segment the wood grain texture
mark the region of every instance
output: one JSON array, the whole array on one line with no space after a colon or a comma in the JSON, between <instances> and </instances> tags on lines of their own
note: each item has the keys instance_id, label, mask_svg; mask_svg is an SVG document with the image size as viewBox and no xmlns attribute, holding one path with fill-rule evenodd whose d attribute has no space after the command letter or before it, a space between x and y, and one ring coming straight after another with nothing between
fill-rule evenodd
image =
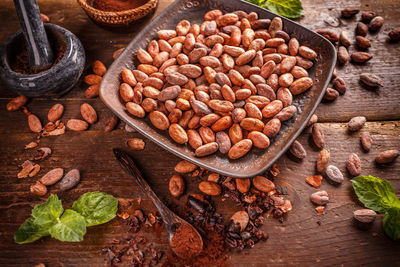
<instances>
[{"instance_id":1,"label":"wood grain texture","mask_svg":"<svg viewBox=\"0 0 400 267\"><path fill-rule=\"evenodd\" d=\"M372 36L373 46L370 50L375 57L363 67L349 64L339 70L340 76L344 78L349 86L348 92L333 103L319 105L317 112L325 132L326 146L331 152L330 164L336 165L345 175L345 182L340 186L333 186L324 179L320 188L328 191L331 201L323 215L317 214L309 200L310 194L317 190L305 183L305 178L314 174L318 151L313 147L309 132L305 131L298 139L305 147L308 155L303 161L296 161L288 154L281 157L277 163L281 171L275 182L290 185L296 193L293 197L293 209L282 224L270 217L263 228L270 236L269 240L241 253L232 252L229 258L233 266L340 266L394 266L400 262L399 244L391 241L383 234L381 214L370 230L362 231L353 226L352 215L354 210L361 208L351 188L350 178L345 169L345 161L350 153L357 152L362 162L364 173L390 180L399 196L400 192L400 160L385 167L375 166L374 159L379 151L400 147L400 94L398 89L400 73L400 45L386 43L386 35L389 30L400 25L398 18L400 7L399 1L336 1L332 2L304 0L305 16L300 23L314 29L325 27L323 20L327 15L337 16L339 7L359 7L363 10L373 10L385 17L385 24L379 33ZM62 122L72 118L80 118L79 106L86 101L98 111L99 122L91 126L88 131L80 133L68 131L65 135L43 138L39 146L51 147L53 154L40 163L41 169L35 178L17 179L20 164L34 156L35 150L24 150L24 145L36 139L35 134L30 132L24 115L20 112L7 112L4 107L14 94L0 84L0 238L0 266L32 266L42 261L48 266L102 266L107 264L106 257L100 254L101 248L110 244L114 238L122 239L128 228L119 217L107 224L89 228L84 241L80 243L63 243L46 237L32 244L18 245L13 242L13 234L28 216L33 206L48 198L31 195L28 187L52 168L61 167L67 170L74 168L80 169L82 180L78 187L67 192L59 192L56 185L49 188L49 192L57 194L63 201L64 207L68 207L84 192L100 190L121 198L136 199L141 198L143 211L154 212L155 208L144 196L132 179L120 167L114 159L112 148L117 147L127 149L125 142L129 138L142 136L136 133L128 133L123 130L124 124L120 122L119 129L106 134L102 130L111 113L99 99L86 100L83 96L86 86L81 84L63 98L54 100L36 99L30 101L27 107L45 123L48 109L56 103L61 103L66 107ZM86 73L90 73L90 64L96 59L100 59L107 65L111 64L113 52L129 43L135 33L117 33L104 30L91 22L74 0L63 1L39 0L41 11L49 16L52 22L67 28L80 38L87 52L87 68ZM145 139L146 145L144 150L131 153L156 193L175 211L180 213L186 198L174 199L168 195L168 179L174 174L173 168L179 159ZM359 132L349 134L345 122L355 115L365 115L369 121L361 131L369 131L374 141L371 151L365 154L360 147ZM11 0L0 1L0 21L7 20L7 25L0 25L0 44L20 27ZM358 84L359 73L371 71L383 78L385 85L379 92L367 91ZM141 233L156 247L166 250L168 245L165 230L158 236L145 226ZM220 197L215 197L218 210L228 219L238 208L229 200L221 201ZM138 25L136 33L173 1L161 1L154 15ZM185 176L189 192L197 192L198 179ZM346 20L341 23L352 34L355 21ZM128 266L127 260L120 266Z\"/></svg>"}]
</instances>

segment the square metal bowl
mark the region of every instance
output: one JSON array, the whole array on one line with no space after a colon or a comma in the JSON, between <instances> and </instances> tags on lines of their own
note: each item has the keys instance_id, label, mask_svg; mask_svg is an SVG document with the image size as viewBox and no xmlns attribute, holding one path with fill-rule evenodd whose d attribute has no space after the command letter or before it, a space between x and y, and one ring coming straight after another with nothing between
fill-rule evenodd
<instances>
[{"instance_id":1,"label":"square metal bowl","mask_svg":"<svg viewBox=\"0 0 400 267\"><path fill-rule=\"evenodd\" d=\"M235 160L230 160L227 156L218 152L212 155L201 158L195 157L193 149L188 145L179 145L170 138L167 131L161 131L152 126L147 117L143 119L136 118L128 114L119 96L120 74L123 69L128 68L134 69L137 63L136 56L138 49L145 48L151 40L157 38L157 32L162 29L175 29L176 24L181 20L186 19L193 23L201 24L205 13L213 9L221 9L224 13L239 10L258 13L259 18L267 18L271 19L277 15L247 2L237 0L233 1L219 0L176 0L134 38L119 57L110 67L103 79L100 88L100 95L102 100L113 112L130 126L134 128L140 133L162 147L178 156L195 164L221 174L237 178L252 177L264 171L286 151L294 140L301 132L323 97L326 88L328 84L336 62L336 54L334 46L326 39L320 35L292 21L282 17L284 29L290 36L296 36L301 45L306 45L314 49L318 55L317 59L309 73L314 82L313 87L306 92L294 98L293 103L298 109L297 114L291 119L283 123L281 130L277 136L271 140L271 144L268 149L262 150L253 148L245 157Z\"/></svg>"}]
</instances>

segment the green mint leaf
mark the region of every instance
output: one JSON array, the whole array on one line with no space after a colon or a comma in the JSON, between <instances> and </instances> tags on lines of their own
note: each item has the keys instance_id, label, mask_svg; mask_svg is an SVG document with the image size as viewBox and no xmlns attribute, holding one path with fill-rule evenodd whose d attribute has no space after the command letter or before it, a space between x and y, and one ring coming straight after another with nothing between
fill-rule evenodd
<instances>
[{"instance_id":1,"label":"green mint leaf","mask_svg":"<svg viewBox=\"0 0 400 267\"><path fill-rule=\"evenodd\" d=\"M14 241L19 244L31 243L37 240L43 236L39 229L38 224L37 226L34 222L34 218L33 217L29 217L19 228L14 234Z\"/></svg>"},{"instance_id":2,"label":"green mint leaf","mask_svg":"<svg viewBox=\"0 0 400 267\"><path fill-rule=\"evenodd\" d=\"M57 223L57 219L60 217L63 212L63 209L61 200L59 200L57 196L52 194L45 203L40 204L36 205L32 211L32 216L34 219L34 223L39 226L42 230L50 229L53 225Z\"/></svg>"},{"instance_id":3,"label":"green mint leaf","mask_svg":"<svg viewBox=\"0 0 400 267\"><path fill-rule=\"evenodd\" d=\"M395 206L397 207L392 207L388 209L384 217L383 222L383 226L384 230L389 237L393 240L399 240L400 238L400 207Z\"/></svg>"},{"instance_id":4,"label":"green mint leaf","mask_svg":"<svg viewBox=\"0 0 400 267\"><path fill-rule=\"evenodd\" d=\"M368 208L375 210L377 212L383 213L391 207L394 206L400 207L400 201L397 197L393 188L390 183L385 180L371 176L358 176L351 180L354 189L357 195L359 200Z\"/></svg>"},{"instance_id":5,"label":"green mint leaf","mask_svg":"<svg viewBox=\"0 0 400 267\"><path fill-rule=\"evenodd\" d=\"M256 5L262 7L266 0L246 0L246 1Z\"/></svg>"},{"instance_id":6,"label":"green mint leaf","mask_svg":"<svg viewBox=\"0 0 400 267\"><path fill-rule=\"evenodd\" d=\"M290 18L297 18L301 16L302 16L304 11L301 3L300 0L267 0L266 5L267 8L271 11L282 16Z\"/></svg>"},{"instance_id":7,"label":"green mint leaf","mask_svg":"<svg viewBox=\"0 0 400 267\"><path fill-rule=\"evenodd\" d=\"M92 226L108 222L115 217L118 207L118 200L111 195L101 192L90 192L83 195L73 204L72 209L82 215L85 219L87 226Z\"/></svg>"},{"instance_id":8,"label":"green mint leaf","mask_svg":"<svg viewBox=\"0 0 400 267\"><path fill-rule=\"evenodd\" d=\"M78 213L72 210L67 209L58 221L58 223L53 226L49 231L52 237L57 239L61 241L74 242L78 242L82 241L84 236L86 232L86 228L85 219Z\"/></svg>"},{"instance_id":9,"label":"green mint leaf","mask_svg":"<svg viewBox=\"0 0 400 267\"><path fill-rule=\"evenodd\" d=\"M21 244L33 242L43 236L49 235L49 230L52 226L56 224L58 219L61 215L63 211L61 200L59 200L57 196L51 195L45 203L38 204L33 208L31 216L21 225L19 229L15 232L14 237L15 242Z\"/></svg>"}]
</instances>

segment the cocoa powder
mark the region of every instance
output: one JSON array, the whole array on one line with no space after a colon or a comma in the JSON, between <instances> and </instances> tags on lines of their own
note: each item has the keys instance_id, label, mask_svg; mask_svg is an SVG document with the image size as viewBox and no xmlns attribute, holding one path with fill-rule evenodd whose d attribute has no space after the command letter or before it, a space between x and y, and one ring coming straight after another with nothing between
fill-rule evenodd
<instances>
[{"instance_id":1,"label":"cocoa powder","mask_svg":"<svg viewBox=\"0 0 400 267\"><path fill-rule=\"evenodd\" d=\"M95 8L104 11L121 11L125 10L134 9L145 4L148 0L94 0L88 2Z\"/></svg>"},{"instance_id":2,"label":"cocoa powder","mask_svg":"<svg viewBox=\"0 0 400 267\"><path fill-rule=\"evenodd\" d=\"M170 244L173 250L180 258L187 259L192 258L197 255L201 253L202 249L202 242L201 238L191 225L187 224L184 224L177 228L173 236Z\"/></svg>"}]
</instances>

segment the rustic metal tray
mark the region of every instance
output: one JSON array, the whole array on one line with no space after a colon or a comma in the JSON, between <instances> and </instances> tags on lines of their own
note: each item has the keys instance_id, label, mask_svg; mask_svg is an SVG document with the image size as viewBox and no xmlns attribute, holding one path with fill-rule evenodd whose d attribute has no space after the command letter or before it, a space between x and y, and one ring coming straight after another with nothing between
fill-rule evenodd
<instances>
[{"instance_id":1,"label":"rustic metal tray","mask_svg":"<svg viewBox=\"0 0 400 267\"><path fill-rule=\"evenodd\" d=\"M267 18L271 19L277 15L247 2L236 0L176 0L136 36L111 66L102 81L100 88L100 96L103 102L120 118L143 135L165 149L184 159L215 172L237 178L251 177L261 173L269 167L282 155L301 132L323 97L326 88L328 84L336 62L336 55L334 46L326 39L320 35L292 21L282 17L285 31L290 35L296 36L301 44L311 47L318 53L318 57L313 67L309 70L310 76L314 81L313 87L301 95L295 97L293 103L298 109L297 114L291 119L283 123L279 135L272 139L270 147L265 150L253 149L243 158L236 160L231 160L225 155L218 153L202 158L195 157L193 149L188 145L178 145L168 135L168 131L161 131L152 126L148 119L139 119L129 115L119 97L120 74L123 68L135 69L137 65L136 52L141 48L146 48L148 43L157 36L157 32L162 29L174 29L177 23L183 19L187 19L192 23L201 23L206 12L212 9L219 9L225 12L240 10L258 13L259 18Z\"/></svg>"}]
</instances>

